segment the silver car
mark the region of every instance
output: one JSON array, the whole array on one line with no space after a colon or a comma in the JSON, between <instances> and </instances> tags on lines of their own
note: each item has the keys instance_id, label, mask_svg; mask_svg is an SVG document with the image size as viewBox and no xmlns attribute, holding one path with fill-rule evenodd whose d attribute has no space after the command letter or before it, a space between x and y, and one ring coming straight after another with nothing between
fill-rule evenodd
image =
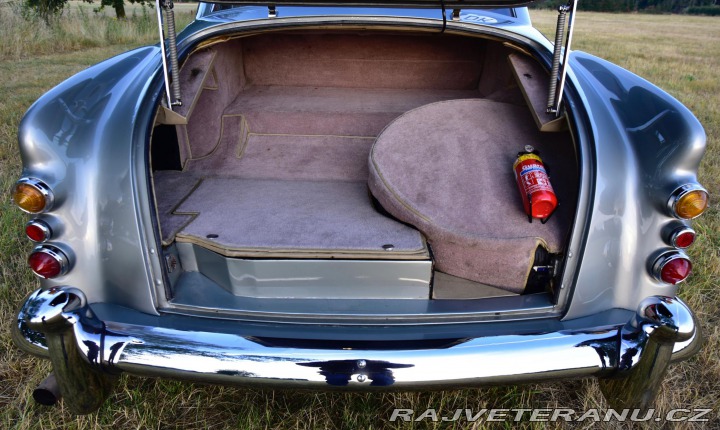
<instances>
[{"instance_id":1,"label":"silver car","mask_svg":"<svg viewBox=\"0 0 720 430\"><path fill-rule=\"evenodd\" d=\"M322 389L372 390L449 388L595 376L613 408L650 406L669 364L695 354L702 338L692 312L676 295L677 287L691 272L691 263L684 251L696 238L689 222L707 208L708 192L697 182L697 169L705 148L704 129L689 110L654 85L604 60L570 49L576 11L575 0L559 8L556 39L551 43L532 27L524 0L360 0L222 1L200 4L196 20L176 35L171 0L157 3L161 43L127 52L82 71L45 94L27 112L18 131L24 171L12 191L16 204L31 215L25 232L36 245L27 262L42 284L21 306L12 336L20 349L51 360L54 372L36 391L36 399L50 404L61 397L73 413L91 413L103 404L120 372L215 383Z\"/></svg>"}]
</instances>

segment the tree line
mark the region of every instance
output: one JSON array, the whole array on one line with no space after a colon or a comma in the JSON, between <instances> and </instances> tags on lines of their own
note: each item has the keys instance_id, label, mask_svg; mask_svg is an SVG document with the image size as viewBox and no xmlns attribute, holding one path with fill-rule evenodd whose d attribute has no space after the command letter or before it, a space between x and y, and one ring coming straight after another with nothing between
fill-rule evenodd
<instances>
[{"instance_id":1,"label":"tree line","mask_svg":"<svg viewBox=\"0 0 720 430\"><path fill-rule=\"evenodd\" d=\"M22 0L22 4L26 11L33 12L47 23L53 17L59 15L68 3L69 0ZM144 6L154 4L154 0L99 0L97 3L93 0L81 0L85 3L99 4L98 10L102 10L107 6L113 9L117 19L126 19L126 14L124 5L126 1L133 4L137 3Z\"/></svg>"},{"instance_id":2,"label":"tree line","mask_svg":"<svg viewBox=\"0 0 720 430\"><path fill-rule=\"evenodd\" d=\"M646 12L669 13L682 13L692 8L715 6L720 7L720 0L584 0L578 2L578 10L605 12ZM567 0L547 0L538 2L531 7L538 8L556 8L561 5L567 3Z\"/></svg>"},{"instance_id":3,"label":"tree line","mask_svg":"<svg viewBox=\"0 0 720 430\"><path fill-rule=\"evenodd\" d=\"M680 13L697 11L702 14L720 14L720 0L579 0L578 5L579 10L606 12L645 12L668 13ZM23 0L24 7L34 11L47 22L51 16L59 14L66 5L69 0ZM99 0L100 10L107 6L113 8L117 18L123 20L126 16L124 5L125 1L145 5L153 4L155 0ZM554 9L561 5L566 4L568 0L546 0L537 2L531 5L532 8ZM94 0L82 0L88 3L94 3Z\"/></svg>"}]
</instances>

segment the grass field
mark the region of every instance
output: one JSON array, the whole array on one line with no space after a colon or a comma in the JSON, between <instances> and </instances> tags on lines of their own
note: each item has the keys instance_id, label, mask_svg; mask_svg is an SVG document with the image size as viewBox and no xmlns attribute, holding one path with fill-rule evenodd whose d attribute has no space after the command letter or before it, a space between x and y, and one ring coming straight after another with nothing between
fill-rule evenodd
<instances>
[{"instance_id":1,"label":"grass field","mask_svg":"<svg viewBox=\"0 0 720 430\"><path fill-rule=\"evenodd\" d=\"M123 376L116 391L99 412L79 418L70 415L61 407L47 408L33 404L30 391L50 372L48 363L20 353L12 344L8 331L22 297L38 285L23 261L30 246L21 233L26 218L3 197L0 204L0 428L36 429L257 428L344 428L353 429L399 427L432 428L471 428L473 423L387 423L393 408L409 408L422 411L430 407L445 413L463 408L571 408L577 410L607 407L594 380L421 393L354 394L258 390L209 386ZM629 69L669 91L694 111L706 128L708 139L708 152L701 167L700 178L717 202L720 198L720 54L720 19L703 17L593 14L585 13L578 17L574 48L596 54ZM153 19L137 13L125 23L112 23L112 18L93 15L91 8L80 13L76 4L65 22L54 28L31 26L16 18L9 8L0 8L0 121L0 190L8 190L20 173L20 161L17 151L16 130L23 113L37 97L59 82L91 64L135 46L154 42ZM685 424L683 428L720 428L720 292L720 213L716 202L711 209L694 224L700 238L689 252L695 263L695 275L680 288L680 294L698 314L707 340L704 350L690 361L672 366L656 405L662 412L672 408L714 408L713 423ZM536 25L547 34L554 32L554 13L537 11L534 15ZM527 428L545 428L544 423L533 423ZM658 428L657 423L646 423L640 428ZM577 426L586 429L594 424L587 422Z\"/></svg>"}]
</instances>

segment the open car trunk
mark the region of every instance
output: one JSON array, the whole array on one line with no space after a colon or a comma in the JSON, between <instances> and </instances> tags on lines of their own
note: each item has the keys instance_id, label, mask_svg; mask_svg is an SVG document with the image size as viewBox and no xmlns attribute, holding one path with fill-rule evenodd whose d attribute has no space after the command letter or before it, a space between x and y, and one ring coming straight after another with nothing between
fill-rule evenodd
<instances>
[{"instance_id":1,"label":"open car trunk","mask_svg":"<svg viewBox=\"0 0 720 430\"><path fill-rule=\"evenodd\" d=\"M227 39L203 45L184 60L180 73L183 103L171 119L161 109L152 144L152 170L159 226L174 286L169 295L187 306L214 307L203 301L217 285L223 290L213 301L227 307L242 299L379 299L460 300L534 294L552 296L553 274L560 265L576 208L577 166L573 141L562 120L549 119L537 110L547 96L547 73L534 59L495 40L454 35L317 30L267 33ZM544 160L560 205L548 222L527 221L513 172L513 162L527 144L537 149Z\"/></svg>"}]
</instances>

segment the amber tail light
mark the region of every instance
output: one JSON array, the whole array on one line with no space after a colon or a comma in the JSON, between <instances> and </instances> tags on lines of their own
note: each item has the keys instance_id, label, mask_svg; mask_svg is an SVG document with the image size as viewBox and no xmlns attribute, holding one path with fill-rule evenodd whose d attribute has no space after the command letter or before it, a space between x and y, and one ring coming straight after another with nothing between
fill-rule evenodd
<instances>
[{"instance_id":1,"label":"amber tail light","mask_svg":"<svg viewBox=\"0 0 720 430\"><path fill-rule=\"evenodd\" d=\"M668 206L672 212L672 215L681 219L692 219L698 217L705 211L708 206L709 200L709 196L706 190L698 184L687 184L676 189L672 194L668 202Z\"/></svg>"},{"instance_id":2,"label":"amber tail light","mask_svg":"<svg viewBox=\"0 0 720 430\"><path fill-rule=\"evenodd\" d=\"M35 214L50 210L54 201L53 194L49 186L39 179L31 178L22 178L15 183L12 192L12 196L16 205L26 212Z\"/></svg>"}]
</instances>

